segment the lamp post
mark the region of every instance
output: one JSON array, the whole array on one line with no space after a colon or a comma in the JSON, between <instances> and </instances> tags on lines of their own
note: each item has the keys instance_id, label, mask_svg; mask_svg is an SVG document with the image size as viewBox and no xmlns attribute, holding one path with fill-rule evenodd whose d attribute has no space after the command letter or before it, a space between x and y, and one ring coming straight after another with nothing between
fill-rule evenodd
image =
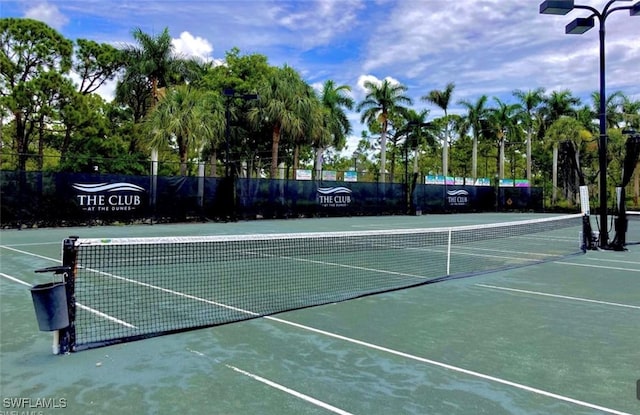
<instances>
[{"instance_id":1,"label":"lamp post","mask_svg":"<svg viewBox=\"0 0 640 415\"><path fill-rule=\"evenodd\" d=\"M640 1L631 6L612 7L617 1L633 1L631 0L609 0L601 11L590 6L574 4L574 0L546 0L541 3L539 10L541 14L566 15L574 9L584 9L592 13L588 18L578 18L569 23L565 29L565 34L582 34L594 27L596 17L599 21L599 67L600 86L599 119L599 156L600 186L599 193L600 227L599 248L608 249L607 210L607 149L608 141L606 129L606 92L605 49L605 23L608 16L615 11L624 10L629 10L631 16L640 16Z\"/></svg>"}]
</instances>

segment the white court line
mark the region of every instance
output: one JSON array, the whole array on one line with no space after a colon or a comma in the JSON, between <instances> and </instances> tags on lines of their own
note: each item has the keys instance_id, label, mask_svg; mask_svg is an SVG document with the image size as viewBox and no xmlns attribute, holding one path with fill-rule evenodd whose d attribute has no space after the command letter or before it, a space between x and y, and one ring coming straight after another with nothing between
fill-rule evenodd
<instances>
[{"instance_id":1,"label":"white court line","mask_svg":"<svg viewBox=\"0 0 640 415\"><path fill-rule=\"evenodd\" d=\"M61 261L59 260L32 253L9 247L4 245L0 245L0 248L2 248L13 251L18 253L32 256L50 261L55 261L53 262L61 263Z\"/></svg>"},{"instance_id":2,"label":"white court line","mask_svg":"<svg viewBox=\"0 0 640 415\"><path fill-rule=\"evenodd\" d=\"M558 400L616 415L632 415L632 414L601 406L593 404L525 385L459 367L444 363L428 359L358 340L333 333L274 317L268 316L263 318L273 321L288 325L347 342L368 348L380 351L442 368L475 377L501 384Z\"/></svg>"},{"instance_id":3,"label":"white court line","mask_svg":"<svg viewBox=\"0 0 640 415\"><path fill-rule=\"evenodd\" d=\"M640 310L640 306L609 302L603 301L584 298L560 295L541 292L518 289L506 287L497 286L485 284L475 284L475 286L492 289L499 290L522 293L556 298L592 303L603 305L607 305L626 308L636 309Z\"/></svg>"},{"instance_id":4,"label":"white court line","mask_svg":"<svg viewBox=\"0 0 640 415\"><path fill-rule=\"evenodd\" d=\"M0 272L0 276L20 284L24 285L28 287L32 287L32 285L28 283L27 282L11 276L7 274L3 273Z\"/></svg>"},{"instance_id":5,"label":"white court line","mask_svg":"<svg viewBox=\"0 0 640 415\"><path fill-rule=\"evenodd\" d=\"M274 382L238 368L227 364L226 366L237 372L249 377L260 382L277 389L313 404L334 413L342 415L351 415L351 413L326 403L307 395L301 393Z\"/></svg>"},{"instance_id":6,"label":"white court line","mask_svg":"<svg viewBox=\"0 0 640 415\"><path fill-rule=\"evenodd\" d=\"M80 303L76 302L76 306L92 313L98 315L98 316L129 328L137 329L137 327L131 324L119 319L101 312L90 307L84 305ZM0 272L0 276L20 284L24 285L28 287L32 287L32 285L27 282L11 276L7 274Z\"/></svg>"},{"instance_id":7,"label":"white court line","mask_svg":"<svg viewBox=\"0 0 640 415\"><path fill-rule=\"evenodd\" d=\"M640 262L636 261L628 261L616 259L610 259L594 258L588 257L586 258L592 261L607 262L611 262L627 264L640 264Z\"/></svg>"},{"instance_id":8,"label":"white court line","mask_svg":"<svg viewBox=\"0 0 640 415\"><path fill-rule=\"evenodd\" d=\"M424 358L362 341L344 336L285 320L270 316L263 316L264 319L277 322L347 342L409 359L434 366L501 384L558 400L616 415L633 415L631 414L568 397L518 383L455 366L429 359ZM208 300L144 283L142 283L122 277L114 276L119 279L156 289L199 301L216 305L257 316L258 314L248 311L218 303ZM575 264L568 263L570 266ZM26 254L35 255L26 252Z\"/></svg>"},{"instance_id":9,"label":"white court line","mask_svg":"<svg viewBox=\"0 0 640 415\"><path fill-rule=\"evenodd\" d=\"M62 245L62 241L58 241L56 242L38 242L30 243L14 244L9 245L12 247L34 246L49 245ZM9 246L1 246L4 247L9 248Z\"/></svg>"},{"instance_id":10,"label":"white court line","mask_svg":"<svg viewBox=\"0 0 640 415\"><path fill-rule=\"evenodd\" d=\"M561 261L554 261L554 263L558 264L575 266L591 268L605 269L614 270L624 271L635 272L640 272L640 269L625 268L617 267L603 266L597 265L583 264L573 263Z\"/></svg>"}]
</instances>

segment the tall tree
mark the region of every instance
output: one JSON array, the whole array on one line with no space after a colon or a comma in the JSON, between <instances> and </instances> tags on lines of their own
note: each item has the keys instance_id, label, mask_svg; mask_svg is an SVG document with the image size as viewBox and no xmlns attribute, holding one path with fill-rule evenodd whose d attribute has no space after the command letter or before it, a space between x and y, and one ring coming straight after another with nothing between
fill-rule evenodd
<instances>
[{"instance_id":1,"label":"tall tree","mask_svg":"<svg viewBox=\"0 0 640 415\"><path fill-rule=\"evenodd\" d=\"M274 68L272 74L257 88L260 98L257 105L249 110L248 118L257 130L266 125L271 132L271 178L277 178L279 160L278 156L281 139L284 133L290 137L297 137L305 132L305 118L309 114L312 103L307 96L307 85L293 68L286 66L279 68Z\"/></svg>"},{"instance_id":2,"label":"tall tree","mask_svg":"<svg viewBox=\"0 0 640 415\"><path fill-rule=\"evenodd\" d=\"M636 100L633 100L627 96L623 96L622 101L622 115L624 123L628 126L637 130L640 130L640 99Z\"/></svg>"},{"instance_id":3,"label":"tall tree","mask_svg":"<svg viewBox=\"0 0 640 415\"><path fill-rule=\"evenodd\" d=\"M607 128L619 128L623 120L623 108L622 108L624 97L623 93L621 91L617 91L607 96L605 101L606 111L606 124ZM593 119L599 119L599 115L600 95L599 91L596 91L591 94L592 102L592 109Z\"/></svg>"},{"instance_id":4,"label":"tall tree","mask_svg":"<svg viewBox=\"0 0 640 415\"><path fill-rule=\"evenodd\" d=\"M560 91L552 91L550 95L545 96L544 100L540 109L543 121L543 128L541 131L542 135L546 129L555 121L564 116L575 116L576 112L576 108L581 102L579 98L573 96L572 92L569 90L562 90Z\"/></svg>"},{"instance_id":5,"label":"tall tree","mask_svg":"<svg viewBox=\"0 0 640 415\"><path fill-rule=\"evenodd\" d=\"M102 44L86 39L78 39L76 42L78 46L76 53L76 58L72 68L80 77L79 93L86 94L95 92L108 81L113 80L117 74L119 70L123 68L125 63L125 56L122 51L108 44Z\"/></svg>"},{"instance_id":6,"label":"tall tree","mask_svg":"<svg viewBox=\"0 0 640 415\"><path fill-rule=\"evenodd\" d=\"M408 109L403 105L411 105L412 101L409 97L403 94L408 90L406 86L390 82L387 78L380 83L376 83L371 81L366 81L364 84L367 94L362 102L357 105L356 110L360 112L364 110L361 116L361 122L379 127L381 132L380 139L380 182L386 182L386 156L387 136L390 118L393 113L403 113Z\"/></svg>"},{"instance_id":7,"label":"tall tree","mask_svg":"<svg viewBox=\"0 0 640 415\"><path fill-rule=\"evenodd\" d=\"M305 94L301 97L308 101L308 107L303 116L304 127L302 131L297 134L292 135L293 147L293 160L292 164L294 171L294 175L299 166L300 160L300 153L303 148L307 148L322 140L322 137L325 136L325 109L322 103L312 87L307 84Z\"/></svg>"},{"instance_id":8,"label":"tall tree","mask_svg":"<svg viewBox=\"0 0 640 415\"><path fill-rule=\"evenodd\" d=\"M445 123L445 128L443 144L443 153L442 158L443 174L446 178L448 174L448 148L450 139L450 131L448 119L448 110L452 97L455 85L452 81L445 86L444 90L432 90L426 95L420 98L423 100L433 104L440 108L444 111Z\"/></svg>"},{"instance_id":9,"label":"tall tree","mask_svg":"<svg viewBox=\"0 0 640 415\"><path fill-rule=\"evenodd\" d=\"M143 32L140 28L135 28L132 32L133 39L139 44L136 46L131 46L126 49L126 52L129 68L135 68L138 73L146 76L150 83L151 91L151 95L155 104L160 99L159 92L159 88L164 88L168 86L172 73L177 71L180 64L174 53L174 49L171 37L167 27L158 36L153 36Z\"/></svg>"},{"instance_id":10,"label":"tall tree","mask_svg":"<svg viewBox=\"0 0 640 415\"><path fill-rule=\"evenodd\" d=\"M516 104L509 104L505 103L499 99L494 97L497 107L491 109L488 121L489 128L495 139L496 144L499 150L498 154L497 167L499 179L504 179L504 174L505 145L508 142L516 144L518 136L518 122L517 113L519 106Z\"/></svg>"},{"instance_id":11,"label":"tall tree","mask_svg":"<svg viewBox=\"0 0 640 415\"><path fill-rule=\"evenodd\" d=\"M552 124L545 134L545 143L552 148L553 153L552 182L552 204L557 203L557 190L559 187L558 178L560 170L558 165L562 164L562 186L565 190L565 195L569 201L573 201L572 194L577 192L575 176L583 174L580 165L581 152L584 148L584 143L589 141L592 137L589 131L577 120L571 117L561 117ZM559 163L559 149L561 145L570 150L569 158L563 156L563 163ZM585 181L581 177L580 182Z\"/></svg>"},{"instance_id":12,"label":"tall tree","mask_svg":"<svg viewBox=\"0 0 640 415\"><path fill-rule=\"evenodd\" d=\"M322 91L320 93L320 99L323 109L323 130L318 139L314 144L316 151L315 164L315 168L318 172L322 170L322 155L328 146L332 146L339 150L343 148L346 141L346 138L351 131L351 126L345 111L353 109L354 103L353 99L348 94L352 89L347 85L343 85L337 86L333 80L327 80L323 85Z\"/></svg>"},{"instance_id":13,"label":"tall tree","mask_svg":"<svg viewBox=\"0 0 640 415\"><path fill-rule=\"evenodd\" d=\"M406 135L406 140L405 145L407 146L406 150L412 149L414 153L413 166L413 174L416 175L419 173L419 149L424 146L432 148L436 147L434 127L432 123L427 122L427 118L430 112L428 109L424 109L419 112L413 109L409 109L404 116L405 122L404 126L399 130Z\"/></svg>"},{"instance_id":14,"label":"tall tree","mask_svg":"<svg viewBox=\"0 0 640 415\"><path fill-rule=\"evenodd\" d=\"M459 102L467 111L464 121L465 127L471 130L473 142L472 143L472 177L475 181L477 178L478 148L478 143L482 134L482 124L486 119L489 113L489 110L487 104L488 99L486 95L482 95L473 103L469 101L463 100Z\"/></svg>"},{"instance_id":15,"label":"tall tree","mask_svg":"<svg viewBox=\"0 0 640 415\"><path fill-rule=\"evenodd\" d=\"M540 121L539 109L544 100L545 88L535 88L537 89L527 91L517 90L512 93L519 101L521 119L526 133L526 139L527 143L526 148L526 153L527 161L526 170L527 180L532 184L532 143L535 130L537 128Z\"/></svg>"},{"instance_id":16,"label":"tall tree","mask_svg":"<svg viewBox=\"0 0 640 415\"><path fill-rule=\"evenodd\" d=\"M180 170L181 175L186 175L188 156L201 157L203 147L216 136L222 136L221 132L224 125L222 114L212 114L210 100L215 99L211 93L205 93L186 84L168 89L165 96L151 112L145 122L145 129L149 134L151 148L169 147L173 146L177 147L181 165Z\"/></svg>"},{"instance_id":17,"label":"tall tree","mask_svg":"<svg viewBox=\"0 0 640 415\"><path fill-rule=\"evenodd\" d=\"M15 139L15 150L19 155L18 168L25 171L27 158L30 151L29 146L35 133L44 125L41 121L42 112L48 110L37 104L44 102L33 98L42 94L42 88L54 89L56 84L50 84L71 68L72 43L57 32L42 22L30 19L2 18L0 24L0 106L4 106L10 110L13 116L16 130Z\"/></svg>"}]
</instances>

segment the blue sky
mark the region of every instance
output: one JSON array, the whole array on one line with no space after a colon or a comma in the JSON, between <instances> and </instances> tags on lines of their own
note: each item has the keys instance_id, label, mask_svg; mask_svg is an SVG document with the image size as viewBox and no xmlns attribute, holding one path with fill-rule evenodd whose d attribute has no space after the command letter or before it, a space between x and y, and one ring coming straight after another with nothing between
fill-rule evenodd
<instances>
[{"instance_id":1,"label":"blue sky","mask_svg":"<svg viewBox=\"0 0 640 415\"><path fill-rule=\"evenodd\" d=\"M310 84L319 84L328 79L351 86L354 100L359 101L364 97L363 83L365 79L377 80L389 78L405 84L416 109L431 108L430 118L441 116L442 111L419 99L433 89L443 89L448 82L455 82L452 112L459 111L458 100L474 101L482 94L513 102L511 92L517 89L527 90L543 87L548 91L569 89L585 103L591 104L590 94L598 89L598 34L596 28L580 36L564 34L564 26L576 17L588 17L587 12L576 10L566 16L539 15L538 10L540 0L117 0L0 0L0 17L29 17L46 22L70 39L85 38L118 46L132 41L131 30L138 27L147 33L159 33L167 26L177 49L184 54L220 60L231 47L238 47L242 53L258 53L266 55L272 65L289 64L298 70ZM640 17L630 17L628 11L618 11L607 19L607 94L619 90L635 99L640 99ZM580 0L579 4L586 4L602 9L605 0ZM361 129L358 114L350 114L354 130ZM620 1L618 5L632 5L635 1ZM107 97L113 87L109 86L102 91Z\"/></svg>"}]
</instances>

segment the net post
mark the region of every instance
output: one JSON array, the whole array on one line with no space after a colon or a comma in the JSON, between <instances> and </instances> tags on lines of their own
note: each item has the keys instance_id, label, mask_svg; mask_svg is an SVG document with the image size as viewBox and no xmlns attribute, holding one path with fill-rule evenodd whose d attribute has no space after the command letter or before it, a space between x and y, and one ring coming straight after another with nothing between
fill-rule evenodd
<instances>
[{"instance_id":1,"label":"net post","mask_svg":"<svg viewBox=\"0 0 640 415\"><path fill-rule=\"evenodd\" d=\"M75 324L76 318L75 283L77 271L77 261L78 249L76 246L77 236L71 236L68 238L64 239L62 249L62 260L63 266L69 267L69 272L64 273L64 278L67 301L67 307L69 318L69 326L59 331L58 338L58 350L59 354L65 354L74 351L76 340Z\"/></svg>"}]
</instances>

